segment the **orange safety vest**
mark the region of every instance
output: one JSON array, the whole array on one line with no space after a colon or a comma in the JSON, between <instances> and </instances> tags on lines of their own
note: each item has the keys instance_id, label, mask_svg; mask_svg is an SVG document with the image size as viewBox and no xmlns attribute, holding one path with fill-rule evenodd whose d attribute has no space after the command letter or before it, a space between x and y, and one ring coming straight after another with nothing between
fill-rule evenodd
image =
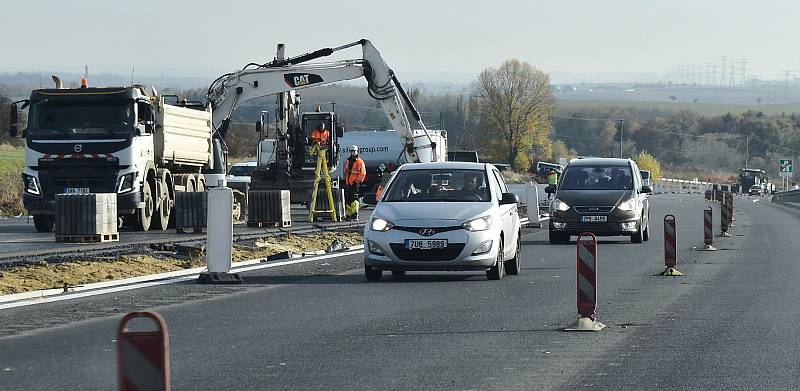
<instances>
[{"instance_id":1,"label":"orange safety vest","mask_svg":"<svg viewBox=\"0 0 800 391\"><path fill-rule=\"evenodd\" d=\"M317 142L322 146L327 146L330 138L330 133L326 130L321 130L316 128L311 131L311 138L313 142Z\"/></svg>"},{"instance_id":2,"label":"orange safety vest","mask_svg":"<svg viewBox=\"0 0 800 391\"><path fill-rule=\"evenodd\" d=\"M346 184L352 186L352 185L361 184L365 180L366 176L366 169L364 161L360 157L356 157L354 161L348 158L344 171L346 182Z\"/></svg>"}]
</instances>

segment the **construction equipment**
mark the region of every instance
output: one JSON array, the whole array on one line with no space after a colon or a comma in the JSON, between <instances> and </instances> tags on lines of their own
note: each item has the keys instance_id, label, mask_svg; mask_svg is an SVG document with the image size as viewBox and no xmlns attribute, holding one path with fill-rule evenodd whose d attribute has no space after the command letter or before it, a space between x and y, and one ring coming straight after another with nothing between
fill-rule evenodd
<instances>
[{"instance_id":1,"label":"construction equipment","mask_svg":"<svg viewBox=\"0 0 800 391\"><path fill-rule=\"evenodd\" d=\"M306 201L306 195L313 185L316 161L309 156L307 139L316 122L324 122L333 130L327 151L329 175L337 169L338 139L344 132L334 112L299 113L300 99L296 90L364 77L367 81L369 95L379 101L397 136L401 138L403 146L398 163L415 162L444 161L446 157L446 138L436 141L428 131L419 114L394 73L387 65L377 50L368 40L363 39L338 47L321 49L314 52L291 58L284 58L284 45L279 45L275 60L262 64L250 63L241 70L223 75L213 82L208 90L207 98L213 109L214 126L224 139L234 109L241 104L255 98L278 94L278 108L275 117L275 135L262 134L262 142L259 147L259 166L251 178L251 189L291 189L293 202ZM311 61L357 45L362 47L362 58L323 63ZM406 114L406 107L418 124L418 130L412 129ZM265 129L263 118L257 125L257 129ZM264 155L271 156L269 160L262 159ZM265 154L271 148L273 153Z\"/></svg>"},{"instance_id":2,"label":"construction equipment","mask_svg":"<svg viewBox=\"0 0 800 391\"><path fill-rule=\"evenodd\" d=\"M317 157L317 164L315 172L315 177L312 191L309 214L309 222L313 222L316 213L329 213L331 221L338 221L332 190L331 178L327 169L328 165L326 156L327 152L325 148L320 148L319 144L315 143L313 147L312 153L315 153ZM317 210L317 201L320 179L324 179L325 193L327 197L329 210Z\"/></svg>"}]
</instances>

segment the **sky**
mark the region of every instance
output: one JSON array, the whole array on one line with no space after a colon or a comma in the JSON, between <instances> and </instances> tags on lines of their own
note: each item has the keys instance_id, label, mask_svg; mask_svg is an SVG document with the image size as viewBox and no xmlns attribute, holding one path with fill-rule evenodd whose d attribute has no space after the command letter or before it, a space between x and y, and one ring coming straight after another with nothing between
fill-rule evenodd
<instances>
[{"instance_id":1,"label":"sky","mask_svg":"<svg viewBox=\"0 0 800 391\"><path fill-rule=\"evenodd\" d=\"M800 54L793 53L795 37L800 36L800 1L686 0L456 1L442 0L278 1L274 0L183 1L43 0L3 2L0 22L0 72L33 71L81 72L87 64L91 73L130 74L134 66L137 74L176 77L212 77L241 68L246 63L272 60L277 43L285 43L289 57L366 38L371 40L403 81L468 83L482 70L510 58L517 58L567 81L590 81L602 74L628 78L633 74L667 74L675 64L718 62L721 56L750 59L751 74L766 79L780 79L782 69L800 69ZM337 58L361 58L358 49L349 49Z\"/></svg>"}]
</instances>

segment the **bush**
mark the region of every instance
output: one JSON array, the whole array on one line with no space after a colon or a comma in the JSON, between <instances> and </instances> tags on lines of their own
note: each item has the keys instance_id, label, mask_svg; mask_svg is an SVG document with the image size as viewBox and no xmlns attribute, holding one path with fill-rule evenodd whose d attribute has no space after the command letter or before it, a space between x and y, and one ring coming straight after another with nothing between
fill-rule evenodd
<instances>
[{"instance_id":1,"label":"bush","mask_svg":"<svg viewBox=\"0 0 800 391\"><path fill-rule=\"evenodd\" d=\"M18 148L14 148L6 144L0 144L0 216L19 215L25 212L22 202L22 187L21 174L24 165L23 150Z\"/></svg>"}]
</instances>

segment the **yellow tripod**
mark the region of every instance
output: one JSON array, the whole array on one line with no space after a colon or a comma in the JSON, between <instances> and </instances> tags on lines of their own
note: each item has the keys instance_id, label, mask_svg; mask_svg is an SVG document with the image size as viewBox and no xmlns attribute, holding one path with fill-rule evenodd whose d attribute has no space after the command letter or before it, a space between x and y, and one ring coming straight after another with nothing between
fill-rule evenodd
<instances>
[{"instance_id":1,"label":"yellow tripod","mask_svg":"<svg viewBox=\"0 0 800 391\"><path fill-rule=\"evenodd\" d=\"M319 144L315 143L311 149L311 153L317 155L317 163L315 173L315 177L309 214L309 223L314 221L315 214L320 213L329 213L332 221L338 221L332 190L331 179L328 171L327 158L327 152L325 148L320 148ZM317 206L317 200L318 190L321 178L324 179L325 188L328 200L329 210L316 210Z\"/></svg>"}]
</instances>

